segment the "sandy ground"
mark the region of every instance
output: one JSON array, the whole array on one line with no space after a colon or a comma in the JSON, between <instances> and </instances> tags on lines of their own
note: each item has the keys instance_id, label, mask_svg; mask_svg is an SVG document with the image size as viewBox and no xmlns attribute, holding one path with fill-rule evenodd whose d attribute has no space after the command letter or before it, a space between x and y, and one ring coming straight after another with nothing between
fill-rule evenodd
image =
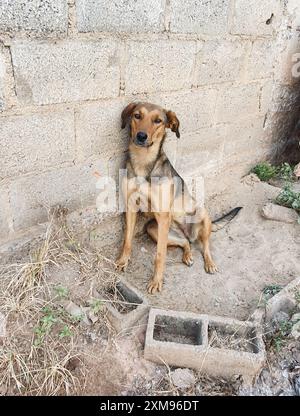
<instances>
[{"instance_id":1,"label":"sandy ground","mask_svg":"<svg viewBox=\"0 0 300 416\"><path fill-rule=\"evenodd\" d=\"M147 295L151 305L156 307L220 315L242 319L247 319L257 306L264 287L271 284L286 285L300 273L300 225L290 224L266 220L261 217L260 211L263 205L273 199L278 193L279 189L265 183L252 181L247 178L229 194L220 195L208 205L212 219L236 206L243 206L243 209L232 223L225 228L212 234L211 244L213 257L219 268L219 273L212 275L206 274L203 267L203 262L199 247L193 246L194 264L190 269L181 262L182 253L180 249L173 248L168 249L165 277L163 289L160 294L152 295ZM125 273L120 273L120 277L124 277L146 295L146 288L147 282L152 276L156 246L146 234L135 238L132 259ZM120 248L109 248L103 252L109 257L115 259Z\"/></svg>"},{"instance_id":2,"label":"sandy ground","mask_svg":"<svg viewBox=\"0 0 300 416\"><path fill-rule=\"evenodd\" d=\"M147 295L146 286L153 273L153 264L156 246L146 234L136 236L131 261L125 273L120 273L119 278L124 277L142 292L148 298L150 305L163 308L204 313L238 318L244 320L249 318L261 299L263 289L268 285L278 284L284 286L299 275L300 269L300 225L269 221L262 218L260 212L263 205L276 197L280 189L247 177L236 187L225 195L219 195L207 205L213 219L237 206L244 207L236 219L224 229L212 234L211 244L213 256L220 270L216 275L209 275L205 273L201 254L198 247L193 247L194 265L190 268L181 262L182 253L180 249L170 249L168 253L163 291L155 295ZM144 339L146 326L142 324L129 335L115 333L106 321L101 318L91 326L77 325L74 329L78 335L77 346L82 360L72 365L72 374L79 378L81 387L76 394L95 395L192 394L202 395L263 394L294 394L286 374L300 367L299 345L291 345L280 355L273 357L262 374L258 386L252 390L240 390L239 381L212 380L201 374L194 374L196 381L190 389L181 390L173 386L170 376L171 369L151 363L143 358ZM79 261L69 261L50 268L47 273L47 283L51 288L60 285L69 290L69 298L78 305L86 306L93 290L93 278L102 271L94 268L86 259L87 268L83 274ZM121 247L111 246L100 250L100 254L114 261L119 253ZM115 275L114 265L108 261L104 266L105 270L104 276ZM0 394L18 394L17 390L11 387ZM291 358L287 359L287 350Z\"/></svg>"}]
</instances>

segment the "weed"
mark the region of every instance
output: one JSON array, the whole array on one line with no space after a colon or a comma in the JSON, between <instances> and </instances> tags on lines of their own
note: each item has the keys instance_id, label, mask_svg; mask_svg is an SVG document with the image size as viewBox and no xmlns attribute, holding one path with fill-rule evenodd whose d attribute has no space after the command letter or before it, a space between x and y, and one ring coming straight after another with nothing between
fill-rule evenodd
<instances>
[{"instance_id":1,"label":"weed","mask_svg":"<svg viewBox=\"0 0 300 416\"><path fill-rule=\"evenodd\" d=\"M102 306L102 301L98 299L93 299L90 304L91 307L94 314L98 314L101 310L103 305Z\"/></svg>"},{"instance_id":2,"label":"weed","mask_svg":"<svg viewBox=\"0 0 300 416\"><path fill-rule=\"evenodd\" d=\"M58 285L59 286L54 287L54 291L58 297L60 299L67 298L69 294L69 290L66 288L62 286Z\"/></svg>"},{"instance_id":3,"label":"weed","mask_svg":"<svg viewBox=\"0 0 300 416\"><path fill-rule=\"evenodd\" d=\"M291 164L284 162L286 163L282 163L282 164L277 170L277 174L276 176L280 179L282 179L286 181L287 182L291 182L295 179L294 170L294 166L290 165Z\"/></svg>"},{"instance_id":4,"label":"weed","mask_svg":"<svg viewBox=\"0 0 300 416\"><path fill-rule=\"evenodd\" d=\"M296 211L300 212L300 192L295 192L292 190L290 185L286 185L284 188L277 197L275 201L278 204L286 207L295 209Z\"/></svg>"},{"instance_id":5,"label":"weed","mask_svg":"<svg viewBox=\"0 0 300 416\"><path fill-rule=\"evenodd\" d=\"M276 350L279 351L286 342L286 339L290 333L293 325L292 322L286 320L279 323L279 327L274 337L273 336L273 340Z\"/></svg>"},{"instance_id":6,"label":"weed","mask_svg":"<svg viewBox=\"0 0 300 416\"><path fill-rule=\"evenodd\" d=\"M62 338L68 337L72 337L73 334L69 326L68 325L64 325L63 329L59 332L59 337Z\"/></svg>"},{"instance_id":7,"label":"weed","mask_svg":"<svg viewBox=\"0 0 300 416\"><path fill-rule=\"evenodd\" d=\"M257 164L252 170L252 172L256 174L262 182L263 181L267 181L274 177L276 174L276 167L272 166L270 163L266 162L264 162Z\"/></svg>"}]
</instances>

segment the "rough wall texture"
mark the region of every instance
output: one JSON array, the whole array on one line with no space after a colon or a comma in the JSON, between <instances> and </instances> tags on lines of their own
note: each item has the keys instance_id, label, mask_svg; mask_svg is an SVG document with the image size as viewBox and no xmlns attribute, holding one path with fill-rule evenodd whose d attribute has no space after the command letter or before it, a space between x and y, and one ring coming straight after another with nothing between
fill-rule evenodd
<instances>
[{"instance_id":1,"label":"rough wall texture","mask_svg":"<svg viewBox=\"0 0 300 416\"><path fill-rule=\"evenodd\" d=\"M272 143L282 143L295 118L292 111L299 97L293 91L294 79L292 75L293 55L299 51L299 23L300 7L297 0L155 0L151 2L144 0L44 0L0 0L0 241L10 238L47 219L47 209L58 202L73 210L94 204L97 194L94 171L115 176L123 159L126 146L126 134L120 131L119 115L124 105L132 100L144 99L153 101L177 112L182 128L182 138L178 141L170 134L167 146L179 171L187 175L204 174L209 184L207 196L229 185L230 181L246 173L254 163L272 153Z\"/></svg>"}]
</instances>

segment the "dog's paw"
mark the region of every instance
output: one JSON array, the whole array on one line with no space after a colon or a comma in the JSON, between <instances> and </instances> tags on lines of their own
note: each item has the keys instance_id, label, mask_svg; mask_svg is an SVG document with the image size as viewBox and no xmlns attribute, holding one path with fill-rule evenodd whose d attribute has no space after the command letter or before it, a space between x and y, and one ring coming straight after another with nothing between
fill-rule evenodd
<instances>
[{"instance_id":1,"label":"dog's paw","mask_svg":"<svg viewBox=\"0 0 300 416\"><path fill-rule=\"evenodd\" d=\"M125 271L128 265L129 259L130 258L124 258L122 257L116 261L116 269L119 271Z\"/></svg>"},{"instance_id":2,"label":"dog's paw","mask_svg":"<svg viewBox=\"0 0 300 416\"><path fill-rule=\"evenodd\" d=\"M206 261L204 266L206 273L213 274L217 273L218 272L218 268L217 267L213 261Z\"/></svg>"},{"instance_id":3,"label":"dog's paw","mask_svg":"<svg viewBox=\"0 0 300 416\"><path fill-rule=\"evenodd\" d=\"M149 294L154 294L158 291L159 292L161 292L162 288L162 284L163 284L162 280L151 279L147 287L147 290Z\"/></svg>"},{"instance_id":4,"label":"dog's paw","mask_svg":"<svg viewBox=\"0 0 300 416\"><path fill-rule=\"evenodd\" d=\"M182 262L188 266L191 267L194 263L193 257L191 252L187 253L184 253L182 258Z\"/></svg>"}]
</instances>

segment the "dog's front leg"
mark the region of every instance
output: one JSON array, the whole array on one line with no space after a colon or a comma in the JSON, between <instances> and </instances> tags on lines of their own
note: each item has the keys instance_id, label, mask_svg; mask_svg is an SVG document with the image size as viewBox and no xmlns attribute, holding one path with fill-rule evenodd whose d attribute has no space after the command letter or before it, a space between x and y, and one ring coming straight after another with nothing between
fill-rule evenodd
<instances>
[{"instance_id":1,"label":"dog's front leg","mask_svg":"<svg viewBox=\"0 0 300 416\"><path fill-rule=\"evenodd\" d=\"M120 257L116 262L118 271L119 270L125 270L128 264L128 262L130 258L132 247L132 242L134 235L134 230L136 222L137 212L135 212L127 210L126 213L126 225L124 241L123 246L122 253Z\"/></svg>"},{"instance_id":2,"label":"dog's front leg","mask_svg":"<svg viewBox=\"0 0 300 416\"><path fill-rule=\"evenodd\" d=\"M168 236L170 225L170 213L164 213L159 213L155 214L155 218L158 224L158 228L157 251L155 261L155 268L154 277L150 281L148 285L148 293L153 294L157 291L161 291L162 287L166 256L167 250L167 246Z\"/></svg>"}]
</instances>

